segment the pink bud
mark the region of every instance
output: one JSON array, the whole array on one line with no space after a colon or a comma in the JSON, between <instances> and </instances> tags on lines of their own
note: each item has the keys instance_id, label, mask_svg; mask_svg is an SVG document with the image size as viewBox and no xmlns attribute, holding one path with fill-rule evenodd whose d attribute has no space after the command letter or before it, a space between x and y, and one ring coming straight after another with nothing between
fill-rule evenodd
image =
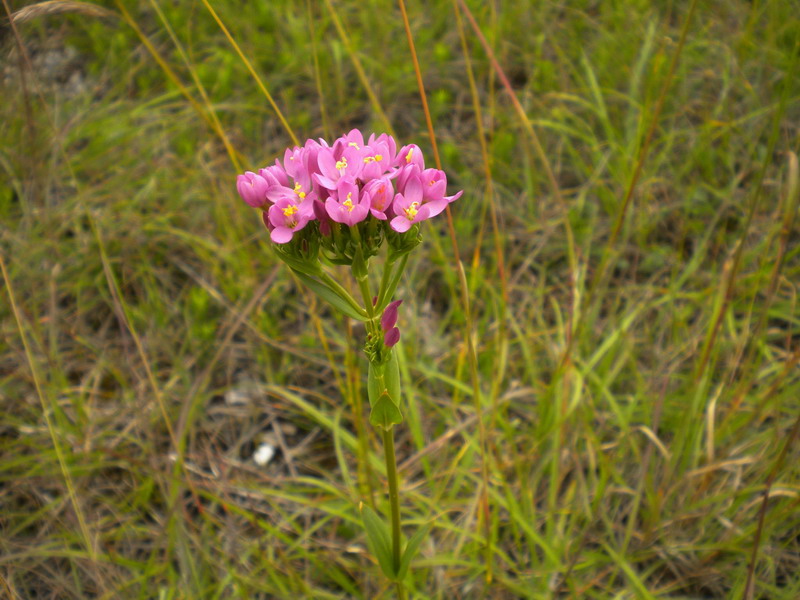
<instances>
[{"instance_id":1,"label":"pink bud","mask_svg":"<svg viewBox=\"0 0 800 600\"><path fill-rule=\"evenodd\" d=\"M398 319L398 307L404 300L398 300L390 303L386 308L381 319L381 326L384 331L388 331L394 327Z\"/></svg>"},{"instance_id":2,"label":"pink bud","mask_svg":"<svg viewBox=\"0 0 800 600\"><path fill-rule=\"evenodd\" d=\"M393 327L387 331L384 336L384 343L386 347L390 348L398 342L400 338L400 331L397 327Z\"/></svg>"},{"instance_id":3,"label":"pink bud","mask_svg":"<svg viewBox=\"0 0 800 600\"><path fill-rule=\"evenodd\" d=\"M269 185L265 179L259 175L248 171L243 175L237 176L237 191L244 201L251 206L256 207L263 206L267 201L266 193Z\"/></svg>"}]
</instances>

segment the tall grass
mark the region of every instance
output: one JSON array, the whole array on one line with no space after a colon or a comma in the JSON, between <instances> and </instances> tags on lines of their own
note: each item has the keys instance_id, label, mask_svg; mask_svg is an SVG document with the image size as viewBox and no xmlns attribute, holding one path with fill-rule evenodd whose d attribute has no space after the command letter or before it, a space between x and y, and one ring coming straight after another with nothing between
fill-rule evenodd
<instances>
[{"instance_id":1,"label":"tall grass","mask_svg":"<svg viewBox=\"0 0 800 600\"><path fill-rule=\"evenodd\" d=\"M352 128L391 132L439 159L464 197L452 206L452 223L430 224L401 284L403 339L400 367L409 407L397 444L404 524L434 523L408 583L412 598L800 598L799 344L797 185L800 24L795 1L730 2L405 2L408 32L399 5L390 2L138 3L120 0L100 10L71 2L25 10L0 30L3 57L0 84L0 250L3 267L0 355L0 594L13 598L393 598L369 556L357 508L360 500L386 508L382 463L373 457L381 442L362 424L364 359L351 351L364 332L313 301L276 262L258 217L235 196L234 174L272 162L294 138L336 136ZM279 453L265 468L252 462L253 450L267 440Z\"/></svg>"}]
</instances>

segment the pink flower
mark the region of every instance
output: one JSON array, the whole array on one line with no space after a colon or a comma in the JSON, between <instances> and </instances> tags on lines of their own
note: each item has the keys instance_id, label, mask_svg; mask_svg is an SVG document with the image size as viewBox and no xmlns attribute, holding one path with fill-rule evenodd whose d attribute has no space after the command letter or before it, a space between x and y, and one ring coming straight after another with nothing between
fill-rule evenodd
<instances>
[{"instance_id":1,"label":"pink flower","mask_svg":"<svg viewBox=\"0 0 800 600\"><path fill-rule=\"evenodd\" d=\"M371 215L380 220L387 220L386 211L391 211L394 192L391 181L388 177L381 177L368 182L363 186L362 194L369 198Z\"/></svg>"},{"instance_id":2,"label":"pink flower","mask_svg":"<svg viewBox=\"0 0 800 600\"><path fill-rule=\"evenodd\" d=\"M387 150L389 162L390 165L394 165L397 154L397 144L393 137L385 133L383 133L377 136L373 133L371 134L367 143L368 146L373 148L380 144L385 146Z\"/></svg>"},{"instance_id":3,"label":"pink flower","mask_svg":"<svg viewBox=\"0 0 800 600\"><path fill-rule=\"evenodd\" d=\"M423 203L429 207L431 218L441 213L448 204L456 200L463 194L462 190L451 196L445 196L447 181L446 175L443 171L436 169L425 169L420 175L423 191Z\"/></svg>"},{"instance_id":4,"label":"pink flower","mask_svg":"<svg viewBox=\"0 0 800 600\"><path fill-rule=\"evenodd\" d=\"M423 204L423 195L421 182L418 176L411 176L406 183L403 195L399 193L395 196L392 206L395 216L390 223L392 229L400 233L408 231L413 225L429 218L430 216L430 209L427 205Z\"/></svg>"},{"instance_id":5,"label":"pink flower","mask_svg":"<svg viewBox=\"0 0 800 600\"><path fill-rule=\"evenodd\" d=\"M363 165L360 177L366 181L377 178L387 172L391 166L391 157L388 145L384 142L375 140L371 145L364 147L362 154L362 159Z\"/></svg>"},{"instance_id":6,"label":"pink flower","mask_svg":"<svg viewBox=\"0 0 800 600\"><path fill-rule=\"evenodd\" d=\"M327 212L331 219L339 223L345 224L351 227L364 220L369 215L369 198L364 194L360 194L358 186L353 178L347 177L339 180L336 189L336 199L332 196L325 201L325 207Z\"/></svg>"},{"instance_id":7,"label":"pink flower","mask_svg":"<svg viewBox=\"0 0 800 600\"><path fill-rule=\"evenodd\" d=\"M289 184L288 177L286 172L276 159L275 165L273 165L259 170L259 175L266 180L270 187L275 185L284 186L288 186Z\"/></svg>"},{"instance_id":8,"label":"pink flower","mask_svg":"<svg viewBox=\"0 0 800 600\"><path fill-rule=\"evenodd\" d=\"M244 201L251 206L256 207L262 207L267 201L267 192L269 185L267 181L261 176L249 171L244 174L237 176L237 191Z\"/></svg>"},{"instance_id":9,"label":"pink flower","mask_svg":"<svg viewBox=\"0 0 800 600\"><path fill-rule=\"evenodd\" d=\"M403 147L397 155L394 162L395 166L402 167L412 164L416 165L419 169L421 171L425 169L422 152L418 146L414 144L410 144Z\"/></svg>"},{"instance_id":10,"label":"pink flower","mask_svg":"<svg viewBox=\"0 0 800 600\"><path fill-rule=\"evenodd\" d=\"M360 176L363 165L363 147L356 142L350 142L346 144L339 138L333 148L323 148L319 151L317 160L320 173L313 175L313 179L321 186L330 190L335 190L340 179L348 177L354 180Z\"/></svg>"},{"instance_id":11,"label":"pink flower","mask_svg":"<svg viewBox=\"0 0 800 600\"><path fill-rule=\"evenodd\" d=\"M295 232L301 230L313 217L313 201L304 201L299 203L290 197L282 197L269 208L267 224L271 232L270 237L274 243L283 244L290 242Z\"/></svg>"}]
</instances>

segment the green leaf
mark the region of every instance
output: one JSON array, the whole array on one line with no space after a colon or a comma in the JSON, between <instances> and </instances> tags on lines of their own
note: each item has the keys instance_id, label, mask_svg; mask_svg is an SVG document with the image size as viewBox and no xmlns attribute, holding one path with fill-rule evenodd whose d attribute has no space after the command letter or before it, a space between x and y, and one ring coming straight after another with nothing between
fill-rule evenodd
<instances>
[{"instance_id":1,"label":"green leaf","mask_svg":"<svg viewBox=\"0 0 800 600\"><path fill-rule=\"evenodd\" d=\"M370 363L368 371L368 394L370 405L374 407L379 398L386 392L392 401L398 408L400 407L401 395L399 369L397 358L394 352L390 350L389 360L384 364L380 364Z\"/></svg>"},{"instance_id":2,"label":"green leaf","mask_svg":"<svg viewBox=\"0 0 800 600\"><path fill-rule=\"evenodd\" d=\"M359 507L371 552L376 556L383 572L388 579L394 580L395 576L391 551L391 544L388 528L374 510L362 503Z\"/></svg>"},{"instance_id":3,"label":"green leaf","mask_svg":"<svg viewBox=\"0 0 800 600\"><path fill-rule=\"evenodd\" d=\"M403 419L402 415L399 409L392 401L387 393L384 393L373 406L370 415L370 423L374 426L387 430L391 429L394 425L402 423Z\"/></svg>"},{"instance_id":4,"label":"green leaf","mask_svg":"<svg viewBox=\"0 0 800 600\"><path fill-rule=\"evenodd\" d=\"M389 360L384 367L384 384L390 398L399 409L401 400L401 394L399 368L396 352L391 351Z\"/></svg>"},{"instance_id":5,"label":"green leaf","mask_svg":"<svg viewBox=\"0 0 800 600\"><path fill-rule=\"evenodd\" d=\"M417 553L422 543L427 536L433 524L427 524L416 531L414 535L410 539L402 555L397 575L397 581L402 581L408 573L411 561Z\"/></svg>"},{"instance_id":6,"label":"green leaf","mask_svg":"<svg viewBox=\"0 0 800 600\"><path fill-rule=\"evenodd\" d=\"M310 289L322 299L343 313L352 318L362 321L368 320L367 316L357 311L348 301L326 285L311 277L293 268L293 270L299 279Z\"/></svg>"},{"instance_id":7,"label":"green leaf","mask_svg":"<svg viewBox=\"0 0 800 600\"><path fill-rule=\"evenodd\" d=\"M275 252L278 257L294 271L300 273L311 276L320 273L320 268L319 263L315 261L314 262L303 260L292 255L285 251L276 249Z\"/></svg>"}]
</instances>

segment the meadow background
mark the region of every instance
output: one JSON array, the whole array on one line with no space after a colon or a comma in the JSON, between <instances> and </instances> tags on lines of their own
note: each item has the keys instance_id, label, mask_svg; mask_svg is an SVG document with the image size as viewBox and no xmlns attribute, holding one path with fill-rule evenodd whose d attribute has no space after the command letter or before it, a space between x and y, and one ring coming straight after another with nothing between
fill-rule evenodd
<instances>
[{"instance_id":1,"label":"meadow background","mask_svg":"<svg viewBox=\"0 0 800 600\"><path fill-rule=\"evenodd\" d=\"M453 190L466 190L451 208L457 251L443 218L428 223L401 286L401 364L407 422L397 430L404 523L434 525L408 580L412 598L749 598L800 599L800 341L797 153L800 118L800 3L793 1L467 1L474 24L457 2L408 0L407 8L439 153ZM0 598L393 598L393 594L367 552L356 505L362 500L386 511L379 440L366 424L362 330L314 300L273 256L259 215L235 194L235 174L272 163L297 136L335 138L352 128L394 132L401 144L418 143L432 166L433 152L400 8L383 0L112 2L95 5L49 3L6 18L27 3L4 1L0 43L0 254L3 268L0 325ZM266 467L255 465L252 452L266 440L278 453ZM466 312L456 264L463 261L471 311ZM468 355L467 335L475 341L476 361Z\"/></svg>"}]
</instances>

